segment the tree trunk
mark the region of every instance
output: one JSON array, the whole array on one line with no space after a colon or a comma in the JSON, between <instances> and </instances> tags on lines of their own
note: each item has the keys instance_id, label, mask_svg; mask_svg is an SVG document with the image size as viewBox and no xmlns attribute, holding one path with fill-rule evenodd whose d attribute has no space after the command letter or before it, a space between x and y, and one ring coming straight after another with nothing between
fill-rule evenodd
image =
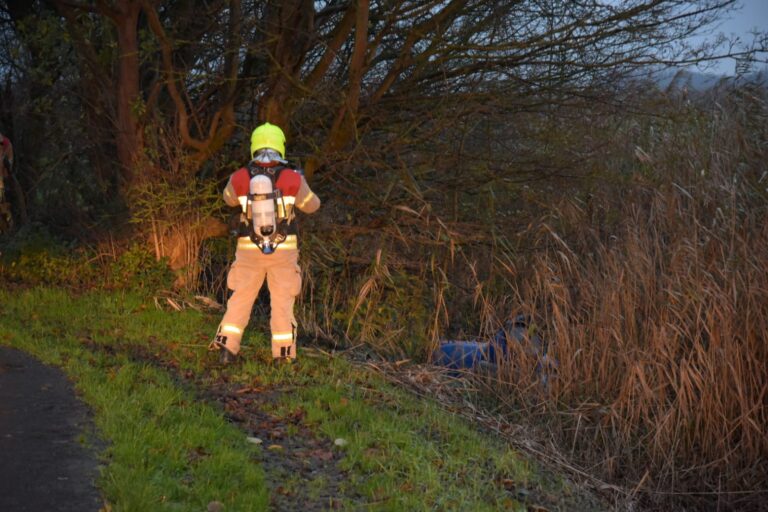
<instances>
[{"instance_id":1,"label":"tree trunk","mask_svg":"<svg viewBox=\"0 0 768 512\"><path fill-rule=\"evenodd\" d=\"M141 3L133 0L124 0L117 5L119 11L110 16L114 22L117 30L118 54L118 69L116 99L117 106L116 111L116 142L118 158L123 170L123 186L128 190L136 177L135 165L138 157L143 152L143 135L136 112L137 104L141 98L140 93L140 66L138 40L138 20L141 9Z\"/></svg>"},{"instance_id":2,"label":"tree trunk","mask_svg":"<svg viewBox=\"0 0 768 512\"><path fill-rule=\"evenodd\" d=\"M294 84L299 82L300 71L309 47L315 12L313 2L306 0L289 0L273 4L268 10L266 26L267 36L271 42L268 47L272 63L269 70L267 82L267 90L259 104L258 117L260 122L268 121L279 126L288 132L288 124L297 100L298 92Z\"/></svg>"}]
</instances>

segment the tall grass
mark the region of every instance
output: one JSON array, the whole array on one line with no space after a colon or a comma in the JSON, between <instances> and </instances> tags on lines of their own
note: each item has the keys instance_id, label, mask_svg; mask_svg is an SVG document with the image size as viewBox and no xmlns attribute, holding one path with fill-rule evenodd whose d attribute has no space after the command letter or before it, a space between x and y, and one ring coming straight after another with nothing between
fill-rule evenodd
<instances>
[{"instance_id":1,"label":"tall grass","mask_svg":"<svg viewBox=\"0 0 768 512\"><path fill-rule=\"evenodd\" d=\"M517 312L530 315L558 365L545 387L536 373L535 355L517 346L492 383L501 403L514 403L534 422L547 425L562 451L608 481L624 484L647 504L667 507L671 504L711 507L756 508L768 489L768 271L768 107L760 91L744 89L701 106L679 97L656 103L654 116L605 113L564 127L571 145L560 153L580 156L569 173L578 179L548 179L525 186L478 167L462 181L439 182L446 176L427 171L428 164L410 159L407 180L393 173L359 179L344 176L360 205L346 204L312 224L310 231L321 234L306 247L304 261L308 268L301 322L307 331L345 344L367 343L392 354L424 356L440 337L488 336ZM463 196L455 187L469 184L475 187ZM345 210L356 208L356 214L340 221Z\"/></svg>"},{"instance_id":2,"label":"tall grass","mask_svg":"<svg viewBox=\"0 0 768 512\"><path fill-rule=\"evenodd\" d=\"M753 97L706 113L699 112L656 137L654 145L636 150L637 162L622 187L609 186L591 196L589 204L577 199L560 200L530 231L549 242L513 282L514 301L534 308L559 368L546 390L531 387L530 375L519 371L519 366L531 368L525 361L502 370L503 394L511 391L531 405L545 403L536 410L549 422L562 446L606 478L631 484L652 503L680 502L710 507L758 508L768 492L768 230L768 195L765 159L768 154L766 105Z\"/></svg>"}]
</instances>

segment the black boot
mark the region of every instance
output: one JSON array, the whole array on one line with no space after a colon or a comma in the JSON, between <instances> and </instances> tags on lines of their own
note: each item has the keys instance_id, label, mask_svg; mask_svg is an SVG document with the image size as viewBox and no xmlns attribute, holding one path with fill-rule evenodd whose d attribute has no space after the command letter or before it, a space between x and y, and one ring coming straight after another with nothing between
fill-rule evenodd
<instances>
[{"instance_id":1,"label":"black boot","mask_svg":"<svg viewBox=\"0 0 768 512\"><path fill-rule=\"evenodd\" d=\"M234 354L228 350L222 345L219 350L219 363L223 365L229 365L234 363L237 361L238 355Z\"/></svg>"}]
</instances>

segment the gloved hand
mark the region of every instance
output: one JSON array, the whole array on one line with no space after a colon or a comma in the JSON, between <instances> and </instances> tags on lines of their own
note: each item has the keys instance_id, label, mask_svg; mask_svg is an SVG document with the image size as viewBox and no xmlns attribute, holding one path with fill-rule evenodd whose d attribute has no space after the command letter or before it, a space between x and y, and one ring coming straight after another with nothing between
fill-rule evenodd
<instances>
[{"instance_id":1,"label":"gloved hand","mask_svg":"<svg viewBox=\"0 0 768 512\"><path fill-rule=\"evenodd\" d=\"M239 206L231 208L232 212L229 217L227 224L230 235L234 237L247 236L248 232L248 227L245 221L244 214Z\"/></svg>"}]
</instances>

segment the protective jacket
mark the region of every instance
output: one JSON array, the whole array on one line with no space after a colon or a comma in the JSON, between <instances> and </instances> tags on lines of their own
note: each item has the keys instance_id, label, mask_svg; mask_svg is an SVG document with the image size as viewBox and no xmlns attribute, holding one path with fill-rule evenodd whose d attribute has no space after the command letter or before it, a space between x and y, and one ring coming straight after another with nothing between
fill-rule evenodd
<instances>
[{"instance_id":1,"label":"protective jacket","mask_svg":"<svg viewBox=\"0 0 768 512\"><path fill-rule=\"evenodd\" d=\"M277 161L268 165L252 163L231 175L223 193L224 201L231 206L242 206L241 218L245 227L239 234L235 259L227 278L227 286L232 292L214 343L235 355L239 352L242 335L249 321L253 305L265 280L270 290L272 355L276 358L296 358L296 324L293 312L294 302L301 289L301 272L298 262L298 242L295 227L295 209L311 214L320 207L320 200L312 191L300 171ZM286 236L271 254L264 253L249 235L248 215L249 187L251 179L256 172L271 172L275 189L279 190L281 196L280 207L285 211L278 212L286 232ZM261 165L258 169L253 165Z\"/></svg>"},{"instance_id":2,"label":"protective jacket","mask_svg":"<svg viewBox=\"0 0 768 512\"><path fill-rule=\"evenodd\" d=\"M294 207L306 213L313 213L320 207L320 200L311 190L301 172L295 169L276 162L271 165L256 164L252 162L248 167L244 167L232 174L223 193L225 202L232 207L240 205L242 209L241 224L238 243L238 248L258 249L249 236L248 231L249 227L247 206L250 180L256 171L271 175L277 189L281 192L282 200L278 204L278 217L282 220L283 228L287 236L284 242L280 243L276 248L283 250L297 248L297 238Z\"/></svg>"},{"instance_id":3,"label":"protective jacket","mask_svg":"<svg viewBox=\"0 0 768 512\"><path fill-rule=\"evenodd\" d=\"M13 154L13 146L8 138L1 134L0 135L0 163L4 163L8 165L12 165L14 157Z\"/></svg>"},{"instance_id":4,"label":"protective jacket","mask_svg":"<svg viewBox=\"0 0 768 512\"><path fill-rule=\"evenodd\" d=\"M8 230L12 224L11 206L6 194L6 179L10 179L10 174L13 163L13 146L8 138L0 133L0 233Z\"/></svg>"},{"instance_id":5,"label":"protective jacket","mask_svg":"<svg viewBox=\"0 0 768 512\"><path fill-rule=\"evenodd\" d=\"M3 179L9 175L13 162L13 146L8 138L1 134L0 135L0 201L2 201Z\"/></svg>"}]
</instances>

